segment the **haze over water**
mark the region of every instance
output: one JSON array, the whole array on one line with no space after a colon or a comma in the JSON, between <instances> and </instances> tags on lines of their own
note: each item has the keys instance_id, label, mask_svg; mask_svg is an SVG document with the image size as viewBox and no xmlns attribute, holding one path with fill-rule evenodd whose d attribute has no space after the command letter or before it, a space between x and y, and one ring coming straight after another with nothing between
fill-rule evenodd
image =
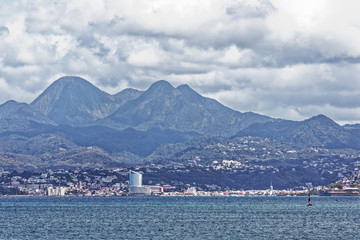
<instances>
[{"instance_id":1,"label":"haze over water","mask_svg":"<svg viewBox=\"0 0 360 240\"><path fill-rule=\"evenodd\" d=\"M115 198L77 197L71 198L41 197L9 198L0 198L0 239L181 239L326 239L358 239L360 224L357 217L360 210L360 202L358 197L316 197L312 198L313 207L307 207L307 197L119 197Z\"/></svg>"}]
</instances>

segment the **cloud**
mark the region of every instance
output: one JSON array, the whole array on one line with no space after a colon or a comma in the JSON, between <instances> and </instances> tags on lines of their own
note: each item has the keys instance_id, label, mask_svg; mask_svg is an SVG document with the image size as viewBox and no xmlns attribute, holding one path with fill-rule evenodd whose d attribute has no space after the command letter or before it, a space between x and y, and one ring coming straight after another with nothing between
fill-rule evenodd
<instances>
[{"instance_id":1,"label":"cloud","mask_svg":"<svg viewBox=\"0 0 360 240\"><path fill-rule=\"evenodd\" d=\"M9 29L7 27L1 26L0 27L0 37L2 37L2 38L7 36L9 33Z\"/></svg>"},{"instance_id":2,"label":"cloud","mask_svg":"<svg viewBox=\"0 0 360 240\"><path fill-rule=\"evenodd\" d=\"M76 75L84 77L100 88L115 94L127 86L144 90L157 80L164 79L175 85L186 83L205 96L213 97L224 104L240 111L252 111L276 117L299 120L321 113L328 115L342 123L360 121L358 113L360 84L360 46L357 41L360 37L360 25L357 10L360 6L359 1L321 0L317 1L273 0L216 0L182 1L154 0L146 1L104 0L80 1L38 1L34 2L14 1L3 3L0 12L0 88L1 102L11 99L30 102L53 81L64 75Z\"/></svg>"}]
</instances>

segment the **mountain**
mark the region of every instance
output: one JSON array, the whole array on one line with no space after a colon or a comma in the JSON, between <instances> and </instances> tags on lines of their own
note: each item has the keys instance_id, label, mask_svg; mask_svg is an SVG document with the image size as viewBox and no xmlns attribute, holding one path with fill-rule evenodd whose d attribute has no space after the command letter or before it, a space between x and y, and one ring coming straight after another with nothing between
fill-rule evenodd
<instances>
[{"instance_id":1,"label":"mountain","mask_svg":"<svg viewBox=\"0 0 360 240\"><path fill-rule=\"evenodd\" d=\"M112 95L102 91L84 79L70 76L60 78L53 83L30 104L8 101L0 106L0 154L13 154L17 167L21 158L32 166L36 165L41 166L77 165L72 161L63 160L78 151L77 159L81 162L89 157L87 148L99 148L103 153L98 152L93 156L101 162L106 159L106 165L119 164L119 155L122 162L134 162L151 154L158 148L165 145L183 143L203 135L213 135L230 136L254 123L259 122L274 121L271 118L252 113L240 113L224 106L215 100L201 96L187 85L182 85L175 88L169 83L163 80L154 83L144 92L133 89L126 89L116 94Z\"/></svg>"},{"instance_id":2,"label":"mountain","mask_svg":"<svg viewBox=\"0 0 360 240\"><path fill-rule=\"evenodd\" d=\"M15 169L22 170L26 169L63 168L89 167L93 168L98 167L102 167L119 166L121 163L105 151L97 147L84 147L78 146L69 140L58 135L49 133L29 136L13 133L11 134L1 134L0 141L0 166L9 169Z\"/></svg>"},{"instance_id":3,"label":"mountain","mask_svg":"<svg viewBox=\"0 0 360 240\"><path fill-rule=\"evenodd\" d=\"M41 113L31 108L28 104L24 103L20 103L12 100L10 100L1 105L0 106L0 119L17 118L22 118L30 120L35 120L39 122L48 123L52 122L48 119Z\"/></svg>"},{"instance_id":4,"label":"mountain","mask_svg":"<svg viewBox=\"0 0 360 240\"><path fill-rule=\"evenodd\" d=\"M358 144L360 139L345 128L339 125L329 118L323 115L318 115L304 121L299 122L283 120L278 122L258 123L252 125L236 134L236 137L249 136L265 137L278 140L282 142L295 144L305 146L319 147L338 148L352 147L356 148L360 147Z\"/></svg>"},{"instance_id":5,"label":"mountain","mask_svg":"<svg viewBox=\"0 0 360 240\"><path fill-rule=\"evenodd\" d=\"M164 80L156 82L150 86L150 88L144 92L133 89L126 89L119 93L112 95L102 91L84 79L77 77L62 77L52 84L39 96L30 104L31 109L42 114L55 123L61 125L77 126L100 125L121 130L131 127L141 130L148 130L154 128L170 129L176 131L197 132L201 134L230 136L242 129L249 126L253 123L260 122L272 121L271 118L250 112L246 113L240 113L224 106L215 100L203 97L187 85L182 85L176 88Z\"/></svg>"},{"instance_id":6,"label":"mountain","mask_svg":"<svg viewBox=\"0 0 360 240\"><path fill-rule=\"evenodd\" d=\"M190 132L181 132L173 130L155 128L144 131L138 131L132 128L128 128L120 131L101 126L88 126L90 127L70 128L72 127L65 128L63 127L57 131L79 146L96 146L101 148L111 154L116 154L124 152L128 152L139 156L144 157L152 153L160 146L164 144L170 144L184 142L200 135L199 134Z\"/></svg>"},{"instance_id":7,"label":"mountain","mask_svg":"<svg viewBox=\"0 0 360 240\"><path fill-rule=\"evenodd\" d=\"M44 123L53 124L53 122L41 113L31 108L28 104L24 103L20 103L12 100L0 105L0 132L6 131L21 130L28 129L30 125L30 121L35 121L40 123Z\"/></svg>"},{"instance_id":8,"label":"mountain","mask_svg":"<svg viewBox=\"0 0 360 240\"><path fill-rule=\"evenodd\" d=\"M138 163L144 157L152 153L161 145L166 144L181 143L198 136L196 133L189 133L179 132L172 130L153 129L146 131L139 131L129 128L121 131L101 126L75 127L64 125L54 126L54 125L38 123L30 121L30 126L26 129L15 131L0 132L0 166L15 167L17 170L21 165L22 160L24 168L65 167L84 167L87 165L93 167L117 166L132 163ZM1 157L4 153L8 156L13 156L13 160L4 157L1 163Z\"/></svg>"},{"instance_id":9,"label":"mountain","mask_svg":"<svg viewBox=\"0 0 360 240\"><path fill-rule=\"evenodd\" d=\"M347 124L343 126L345 127L343 128L350 129L355 129L360 130L360 124Z\"/></svg>"},{"instance_id":10,"label":"mountain","mask_svg":"<svg viewBox=\"0 0 360 240\"><path fill-rule=\"evenodd\" d=\"M114 95L112 95L112 97L118 104L120 106L127 102L128 101L138 98L143 92L135 89L129 88L128 88Z\"/></svg>"},{"instance_id":11,"label":"mountain","mask_svg":"<svg viewBox=\"0 0 360 240\"><path fill-rule=\"evenodd\" d=\"M176 88L169 83L163 80L155 83L138 98L127 102L107 118L115 122L142 130L150 129L156 127L181 131L192 131L207 135L218 135L229 136L234 134L239 130L244 128L256 122L260 122L273 121L268 117L253 113L240 113L224 106L215 100L203 97L196 92L187 85L182 85Z\"/></svg>"},{"instance_id":12,"label":"mountain","mask_svg":"<svg viewBox=\"0 0 360 240\"><path fill-rule=\"evenodd\" d=\"M0 134L0 138L9 134L13 134L33 138L40 135L49 134L59 136L70 141L78 146L87 147L96 146L101 148L111 154L125 152L129 152L141 156L146 156L152 153L158 147L163 144L167 144L183 142L198 136L199 134L191 132L180 132L172 130L155 128L145 131L140 131L130 128L122 130L118 130L102 126L97 126L75 127L65 125L55 126L33 123L32 131L5 133L7 134Z\"/></svg>"},{"instance_id":13,"label":"mountain","mask_svg":"<svg viewBox=\"0 0 360 240\"><path fill-rule=\"evenodd\" d=\"M285 161L287 157L292 158L292 145L296 149L305 149L313 147L328 148L343 148L360 149L360 131L358 125L340 126L325 115L319 115L301 122L275 119L250 112L242 113L231 109L212 99L204 97L187 85L181 85L175 88L169 82L162 80L154 83L145 91L126 89L114 95L102 91L84 79L77 77L62 77L54 82L30 104L8 101L0 106L0 167L13 166L17 168L24 166L31 168L46 167L116 166L126 163L140 164L145 161L157 162L184 161L192 162L198 157L207 164L222 158L235 160L244 159L251 161L255 159L271 159L279 154L278 147L284 144L282 157L278 161ZM234 139L248 136L260 138L257 142L262 144L263 148L248 147L249 143L233 141ZM227 144L227 149L221 149ZM212 144L213 139L218 139ZM213 146L212 151L208 146Z\"/></svg>"},{"instance_id":14,"label":"mountain","mask_svg":"<svg viewBox=\"0 0 360 240\"><path fill-rule=\"evenodd\" d=\"M104 118L109 115L125 102L139 96L142 92L135 90L125 90L122 92L115 95L111 95L102 91L87 81L79 77L62 77L49 86L45 91L30 104L33 109L40 112L58 124L64 124L74 126L79 126L88 124L98 119Z\"/></svg>"}]
</instances>

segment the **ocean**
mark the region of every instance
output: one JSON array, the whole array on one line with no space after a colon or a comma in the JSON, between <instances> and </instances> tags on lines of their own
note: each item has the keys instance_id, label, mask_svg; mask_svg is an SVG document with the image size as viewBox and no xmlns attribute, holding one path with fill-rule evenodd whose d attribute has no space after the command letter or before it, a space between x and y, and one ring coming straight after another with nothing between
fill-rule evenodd
<instances>
[{"instance_id":1,"label":"ocean","mask_svg":"<svg viewBox=\"0 0 360 240\"><path fill-rule=\"evenodd\" d=\"M360 197L312 197L313 206L307 207L307 197L0 197L0 239L148 239L272 239L360 239Z\"/></svg>"}]
</instances>

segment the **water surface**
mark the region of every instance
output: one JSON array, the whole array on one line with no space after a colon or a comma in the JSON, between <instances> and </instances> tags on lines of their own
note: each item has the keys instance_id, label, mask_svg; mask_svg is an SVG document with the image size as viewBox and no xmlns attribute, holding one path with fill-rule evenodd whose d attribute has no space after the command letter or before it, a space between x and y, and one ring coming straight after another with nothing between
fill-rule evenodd
<instances>
[{"instance_id":1,"label":"water surface","mask_svg":"<svg viewBox=\"0 0 360 240\"><path fill-rule=\"evenodd\" d=\"M0 202L0 239L182 239L329 239L359 239L360 229L360 197L312 197L313 206L307 207L307 197L1 197Z\"/></svg>"}]
</instances>

